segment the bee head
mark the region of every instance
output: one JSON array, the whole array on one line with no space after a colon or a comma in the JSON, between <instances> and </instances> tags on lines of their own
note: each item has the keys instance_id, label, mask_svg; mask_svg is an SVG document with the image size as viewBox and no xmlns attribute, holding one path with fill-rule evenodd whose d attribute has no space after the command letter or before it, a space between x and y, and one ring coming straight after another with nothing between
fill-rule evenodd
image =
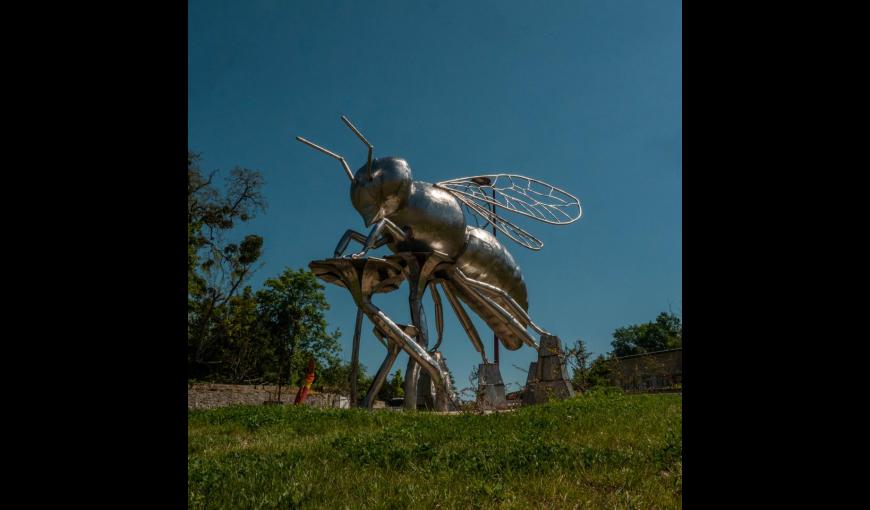
<instances>
[{"instance_id":1,"label":"bee head","mask_svg":"<svg viewBox=\"0 0 870 510\"><path fill-rule=\"evenodd\" d=\"M371 172L368 171L368 162L357 170L351 184L351 200L354 207L361 215L367 227L394 213L404 206L410 196L412 180L411 170L408 164L404 159L393 157L375 158L371 163Z\"/></svg>"}]
</instances>

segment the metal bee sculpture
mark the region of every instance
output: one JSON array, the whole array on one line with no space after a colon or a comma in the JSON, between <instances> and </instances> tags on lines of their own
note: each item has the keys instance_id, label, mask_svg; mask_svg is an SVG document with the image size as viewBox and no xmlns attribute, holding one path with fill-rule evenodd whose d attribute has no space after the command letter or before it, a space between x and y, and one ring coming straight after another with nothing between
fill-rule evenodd
<instances>
[{"instance_id":1,"label":"metal bee sculpture","mask_svg":"<svg viewBox=\"0 0 870 510\"><path fill-rule=\"evenodd\" d=\"M513 174L492 174L448 180L433 184L414 180L408 161L395 157L374 158L372 145L345 116L342 120L368 148L367 162L354 173L343 157L300 137L299 141L339 161L351 182L350 193L352 204L370 230L368 235L348 229L337 244L333 258L310 263L311 270L321 279L348 288L358 306L352 363L356 368L363 313L374 323L374 334L387 348L388 352L366 396L364 405L370 408L400 350L410 354L405 384L405 408L416 408L416 390L421 366L435 387L435 409L448 410L456 406L456 395L451 387L445 362L438 351L443 335L443 310L438 287L442 289L450 305L484 363L488 363L482 341L462 303L471 308L493 331L504 347L513 351L525 344L538 350L538 346L528 328L542 335L549 335L528 316L527 289L520 269L505 246L484 227L468 225L466 212L494 227L521 246L539 251L544 244L531 234L500 215L503 210L554 225L563 225L577 221L582 215L580 201L571 194L536 179ZM412 325L396 324L371 302L371 294L395 290L406 278L409 282ZM422 314L422 298L428 287L432 292L438 338L433 348L428 348L428 334ZM366 257L367 252L385 244L395 254L384 258ZM351 240L362 244L361 251L344 256ZM356 401L356 377L352 377L351 401Z\"/></svg>"}]
</instances>

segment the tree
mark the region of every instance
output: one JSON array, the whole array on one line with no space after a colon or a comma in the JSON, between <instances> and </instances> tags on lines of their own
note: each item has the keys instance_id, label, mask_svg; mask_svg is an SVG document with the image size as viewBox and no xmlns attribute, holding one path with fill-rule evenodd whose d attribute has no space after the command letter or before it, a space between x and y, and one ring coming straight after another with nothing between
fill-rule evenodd
<instances>
[{"instance_id":1,"label":"tree","mask_svg":"<svg viewBox=\"0 0 870 510\"><path fill-rule=\"evenodd\" d=\"M571 347L566 352L566 358L573 371L572 378L572 385L576 391L582 392L589 389L589 359L593 353L589 352L585 344L582 339L577 339Z\"/></svg>"},{"instance_id":2,"label":"tree","mask_svg":"<svg viewBox=\"0 0 870 510\"><path fill-rule=\"evenodd\" d=\"M615 368L613 359L607 359L604 355L600 355L592 361L589 367L586 380L588 388L593 388L607 386L611 386L611 378L613 371Z\"/></svg>"},{"instance_id":3,"label":"tree","mask_svg":"<svg viewBox=\"0 0 870 510\"><path fill-rule=\"evenodd\" d=\"M211 373L214 365L222 363L217 354L222 348L215 343L221 330L220 323L225 322L230 311L229 302L256 269L255 265L261 254L263 239L256 235L248 235L240 242L227 241L226 236L236 225L237 221L246 222L265 209L266 203L261 192L263 181L259 172L238 167L229 172L222 190L218 189L213 182L217 171L211 172L206 178L199 167L199 155L189 152L188 163L188 332L189 370L194 377Z\"/></svg>"},{"instance_id":4,"label":"tree","mask_svg":"<svg viewBox=\"0 0 870 510\"><path fill-rule=\"evenodd\" d=\"M449 388L458 396L459 392L456 387L455 378L450 368L445 364L443 366L447 373L447 377L449 384Z\"/></svg>"},{"instance_id":5,"label":"tree","mask_svg":"<svg viewBox=\"0 0 870 510\"><path fill-rule=\"evenodd\" d=\"M290 385L303 375L308 358L313 357L319 367L333 366L339 363L338 355L340 348L338 341L341 331L328 332L324 313L329 309L322 287L312 272L303 269L293 270L288 268L277 277L266 280L263 289L257 292L256 297L264 329L267 333L272 350L275 354L273 369L278 381L290 381Z\"/></svg>"},{"instance_id":6,"label":"tree","mask_svg":"<svg viewBox=\"0 0 870 510\"><path fill-rule=\"evenodd\" d=\"M336 362L329 364L320 370L318 377L315 381L314 386L318 391L331 391L344 394L350 393L350 379L351 367L350 362L343 362L337 359ZM357 373L357 387L361 389L362 393L360 399L364 398L364 393L370 386L374 377L366 375L366 368L364 364L360 363Z\"/></svg>"},{"instance_id":7,"label":"tree","mask_svg":"<svg viewBox=\"0 0 870 510\"><path fill-rule=\"evenodd\" d=\"M401 369L397 369L392 378L383 385L379 391L377 397L379 400L388 401L394 398L404 397L404 379L402 375Z\"/></svg>"},{"instance_id":8,"label":"tree","mask_svg":"<svg viewBox=\"0 0 870 510\"><path fill-rule=\"evenodd\" d=\"M225 234L234 228L237 220L243 222L249 221L266 208L266 202L261 191L263 180L260 172L236 167L231 171L225 181L223 194L213 183L217 171L213 171L206 178L199 167L200 155L188 152L188 294L198 295L205 289L206 283L198 270L211 270L222 263L228 263L232 269L242 270L259 256L255 242L250 240L239 245L226 243ZM240 275L231 275L230 284L237 288Z\"/></svg>"},{"instance_id":9,"label":"tree","mask_svg":"<svg viewBox=\"0 0 870 510\"><path fill-rule=\"evenodd\" d=\"M613 334L612 346L614 355L619 357L682 347L682 328L680 318L669 312L660 313L655 321L643 324L627 326L616 329Z\"/></svg>"},{"instance_id":10,"label":"tree","mask_svg":"<svg viewBox=\"0 0 870 510\"><path fill-rule=\"evenodd\" d=\"M393 389L394 394L394 398L404 397L404 379L402 374L401 369L397 369L396 373L390 382L390 385Z\"/></svg>"},{"instance_id":11,"label":"tree","mask_svg":"<svg viewBox=\"0 0 870 510\"><path fill-rule=\"evenodd\" d=\"M482 389L480 386L480 365L474 364L467 378L468 386L461 389L457 389L451 377L451 383L457 392L458 396L467 401L476 401L481 397L482 393L481 394ZM520 370L524 370L521 367Z\"/></svg>"},{"instance_id":12,"label":"tree","mask_svg":"<svg viewBox=\"0 0 870 510\"><path fill-rule=\"evenodd\" d=\"M222 316L222 341L218 344L224 347L220 357L224 361L219 367L223 379L233 383L241 383L251 379L262 379L263 365L273 354L268 341L268 335L258 309L258 305L250 286L246 286L241 295L232 297L228 302L226 314Z\"/></svg>"}]
</instances>

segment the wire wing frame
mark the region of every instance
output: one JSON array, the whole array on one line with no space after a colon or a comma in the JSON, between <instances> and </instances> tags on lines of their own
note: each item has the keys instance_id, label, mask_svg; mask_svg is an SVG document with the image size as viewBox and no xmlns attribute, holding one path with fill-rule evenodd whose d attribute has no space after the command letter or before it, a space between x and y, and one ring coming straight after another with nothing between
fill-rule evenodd
<instances>
[{"instance_id":1,"label":"wire wing frame","mask_svg":"<svg viewBox=\"0 0 870 510\"><path fill-rule=\"evenodd\" d=\"M548 224L563 225L575 222L582 216L582 208L578 199L570 193L539 180L516 174L491 174L454 179L440 182L436 185L450 192L458 199L465 204L472 213L488 221L510 238L522 246L537 251L543 247L543 243L531 234L493 212L491 206L495 206Z\"/></svg>"}]
</instances>

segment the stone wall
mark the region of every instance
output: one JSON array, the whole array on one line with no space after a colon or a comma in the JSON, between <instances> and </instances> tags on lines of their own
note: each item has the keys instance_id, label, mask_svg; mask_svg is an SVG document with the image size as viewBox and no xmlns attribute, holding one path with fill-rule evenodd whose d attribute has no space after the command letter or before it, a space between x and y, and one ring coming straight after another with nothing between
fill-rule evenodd
<instances>
[{"instance_id":1,"label":"stone wall","mask_svg":"<svg viewBox=\"0 0 870 510\"><path fill-rule=\"evenodd\" d=\"M673 349L657 352L616 358L615 362L611 363L611 383L622 388L627 391L647 391L674 387L682 384L682 349Z\"/></svg>"},{"instance_id":2,"label":"stone wall","mask_svg":"<svg viewBox=\"0 0 870 510\"><path fill-rule=\"evenodd\" d=\"M194 383L189 385L188 392L188 409L208 409L236 405L262 405L267 401L275 401L278 396L278 387L274 385L238 385L222 384ZM305 404L320 407L347 407L348 401L346 396L311 391L306 399ZM281 401L285 403L292 403L296 396L298 388L281 386Z\"/></svg>"}]
</instances>

